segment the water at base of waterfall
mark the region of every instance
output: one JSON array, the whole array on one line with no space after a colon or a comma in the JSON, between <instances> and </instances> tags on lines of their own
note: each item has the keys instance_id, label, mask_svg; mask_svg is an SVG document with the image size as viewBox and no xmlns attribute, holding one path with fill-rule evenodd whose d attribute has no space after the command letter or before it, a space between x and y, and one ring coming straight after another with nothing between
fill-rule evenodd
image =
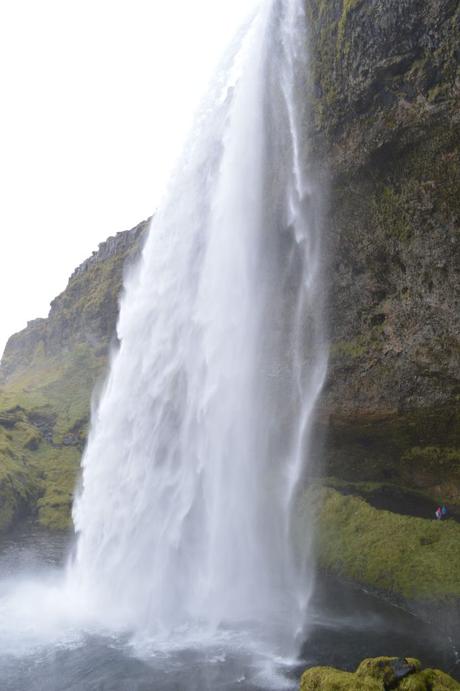
<instances>
[{"instance_id":1,"label":"water at base of waterfall","mask_svg":"<svg viewBox=\"0 0 460 691\"><path fill-rule=\"evenodd\" d=\"M275 658L261 649L254 649L249 635L244 639L223 633L219 640L197 641L187 647L158 646L158 641L150 647L147 639L139 646L125 635L104 634L90 629L65 627L61 621L56 629L46 617L46 604L39 601L45 595L52 598L56 594L69 539L65 536L53 535L26 524L11 536L0 539L0 596L13 585L25 594L23 605L36 611L24 612L23 627L20 622L6 624L0 610L0 688L4 691L143 691L268 691L272 689L296 689L304 667L320 664L352 669L364 657L386 654L397 654L420 657L424 664L443 668L458 677L460 671L454 651L442 637L434 636L430 627L399 610L361 592L331 581L325 581L310 605L312 627L299 660ZM42 587L35 600L29 598L32 589L37 587L37 575ZM45 610L43 618L38 616L42 604Z\"/></svg>"}]
</instances>

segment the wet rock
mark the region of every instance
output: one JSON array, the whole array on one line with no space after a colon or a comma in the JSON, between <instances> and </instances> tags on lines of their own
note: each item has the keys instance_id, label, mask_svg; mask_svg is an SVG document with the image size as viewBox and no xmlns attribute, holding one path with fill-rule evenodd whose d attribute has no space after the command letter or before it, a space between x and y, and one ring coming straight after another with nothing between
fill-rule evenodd
<instances>
[{"instance_id":1,"label":"wet rock","mask_svg":"<svg viewBox=\"0 0 460 691\"><path fill-rule=\"evenodd\" d=\"M420 661L410 658L401 658L381 657L362 661L354 673L342 671L329 667L314 667L303 673L301 680L300 691L389 691L393 689L400 689L404 691L456 691L460 690L460 684L451 677L440 670L428 669L422 670Z\"/></svg>"},{"instance_id":2,"label":"wet rock","mask_svg":"<svg viewBox=\"0 0 460 691\"><path fill-rule=\"evenodd\" d=\"M377 680L382 681L385 689L396 688L400 680L421 670L421 665L418 660L411 658L395 658L381 657L379 658L369 658L362 661L356 671L356 675L360 677L371 677Z\"/></svg>"},{"instance_id":3,"label":"wet rock","mask_svg":"<svg viewBox=\"0 0 460 691\"><path fill-rule=\"evenodd\" d=\"M460 81L459 77L460 5L450 0L436 0L433 4L410 0L391 0L368 3L363 0L307 0L307 9L311 25L312 107L311 143L331 195L325 224L331 345L329 373L320 402L318 430L325 439L326 473L349 479L388 481L422 489L436 500L443 498L460 505L460 467L456 462L434 464L420 453L420 462L408 464L405 457L415 449L438 447L448 455L460 450L460 415L458 403L460 356L457 337L460 331L458 242L460 237Z\"/></svg>"}]
</instances>

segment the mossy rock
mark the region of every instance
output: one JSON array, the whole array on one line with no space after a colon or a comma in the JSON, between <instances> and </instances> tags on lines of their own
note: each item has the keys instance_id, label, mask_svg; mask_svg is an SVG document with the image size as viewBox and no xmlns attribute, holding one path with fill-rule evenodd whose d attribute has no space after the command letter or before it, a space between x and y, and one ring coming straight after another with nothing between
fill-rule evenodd
<instances>
[{"instance_id":1,"label":"mossy rock","mask_svg":"<svg viewBox=\"0 0 460 691\"><path fill-rule=\"evenodd\" d=\"M9 529L18 519L25 517L36 519L39 524L53 530L67 530L71 523L71 506L78 475L81 454L85 443L90 410L91 392L106 370L107 358L105 354L99 355L87 343L76 343L74 348L57 356L37 358L29 369L19 371L0 387L0 532Z\"/></svg>"},{"instance_id":2,"label":"mossy rock","mask_svg":"<svg viewBox=\"0 0 460 691\"><path fill-rule=\"evenodd\" d=\"M440 670L432 669L427 669L403 679L397 688L403 691L458 691L460 688L460 684L450 676Z\"/></svg>"},{"instance_id":3,"label":"mossy rock","mask_svg":"<svg viewBox=\"0 0 460 691\"><path fill-rule=\"evenodd\" d=\"M401 597L411 601L457 603L460 597L460 524L452 520L442 522L397 514L388 511L375 509L362 499L355 496L346 496L330 488L325 488L314 484L307 491L304 500L315 522L317 558L321 567L347 579L387 593L397 599Z\"/></svg>"},{"instance_id":4,"label":"mossy rock","mask_svg":"<svg viewBox=\"0 0 460 691\"><path fill-rule=\"evenodd\" d=\"M363 660L354 673L344 671L329 667L316 667L306 670L301 678L300 691L386 691L390 689L399 689L403 691L455 691L460 689L460 684L444 672L434 669L428 669L422 670L420 661L412 658L401 659L389 657L379 657Z\"/></svg>"},{"instance_id":5,"label":"mossy rock","mask_svg":"<svg viewBox=\"0 0 460 691\"><path fill-rule=\"evenodd\" d=\"M65 529L69 527L71 502L78 472L81 450L83 441L78 434L69 435L74 429L79 433L83 426L80 420L83 412L87 420L90 396L89 379L93 370L78 379L78 370L69 364L72 360L72 353L66 367L62 366L43 374L42 387L31 377L28 387L24 378L0 390L0 414L7 424L0 426L0 531L8 530L21 517L36 518L41 525L55 529ZM66 445L60 443L67 433L73 443ZM54 387L47 401L43 391ZM21 405L10 407L14 399L21 401Z\"/></svg>"},{"instance_id":6,"label":"mossy rock","mask_svg":"<svg viewBox=\"0 0 460 691\"><path fill-rule=\"evenodd\" d=\"M384 687L382 683L369 677L357 678L356 674L343 671L328 667L314 667L303 673L301 680L300 691L318 691L322 690L329 691L383 691Z\"/></svg>"},{"instance_id":7,"label":"mossy rock","mask_svg":"<svg viewBox=\"0 0 460 691\"><path fill-rule=\"evenodd\" d=\"M392 688L396 687L401 679L409 675L420 671L421 667L421 663L417 659L409 658L400 659L391 657L378 657L376 658L368 658L362 661L356 670L356 675L361 678L366 678L370 677L382 683L384 688Z\"/></svg>"}]
</instances>

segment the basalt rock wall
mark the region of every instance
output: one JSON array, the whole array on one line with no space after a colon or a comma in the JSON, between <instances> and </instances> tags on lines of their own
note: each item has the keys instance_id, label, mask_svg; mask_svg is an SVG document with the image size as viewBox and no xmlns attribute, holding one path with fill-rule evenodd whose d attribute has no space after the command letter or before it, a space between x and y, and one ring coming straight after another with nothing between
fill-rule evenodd
<instances>
[{"instance_id":1,"label":"basalt rock wall","mask_svg":"<svg viewBox=\"0 0 460 691\"><path fill-rule=\"evenodd\" d=\"M383 481L416 488L432 496L460 503L459 323L460 119L460 5L450 0L306 0L311 30L311 88L312 112L311 141L316 163L330 191L326 223L328 265L326 271L331 349L329 373L320 405L320 421L325 437L325 473L344 479Z\"/></svg>"}]
</instances>

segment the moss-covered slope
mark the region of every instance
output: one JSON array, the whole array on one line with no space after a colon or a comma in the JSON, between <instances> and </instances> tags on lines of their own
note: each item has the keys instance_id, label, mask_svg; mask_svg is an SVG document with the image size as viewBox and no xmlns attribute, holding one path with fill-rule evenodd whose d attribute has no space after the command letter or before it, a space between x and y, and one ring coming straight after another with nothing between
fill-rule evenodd
<instances>
[{"instance_id":1,"label":"moss-covered slope","mask_svg":"<svg viewBox=\"0 0 460 691\"><path fill-rule=\"evenodd\" d=\"M119 298L124 269L139 251L147 226L146 221L130 231L121 233L102 244L97 252L74 272L65 291L52 302L49 318L31 321L25 330L9 338L0 367L0 529L6 528L20 515L35 515L41 524L54 528L64 528L69 524L72 495L75 487L81 453L86 437L91 396L94 387L105 371L109 349L114 340Z\"/></svg>"},{"instance_id":2,"label":"moss-covered slope","mask_svg":"<svg viewBox=\"0 0 460 691\"><path fill-rule=\"evenodd\" d=\"M300 503L298 522L298 535L301 540L306 513L313 522L315 533L315 550L319 568L345 581L357 584L424 619L430 621L448 634L458 638L460 629L460 523L452 518L443 521L405 515L375 508L359 496L344 494L330 487L312 483Z\"/></svg>"},{"instance_id":3,"label":"moss-covered slope","mask_svg":"<svg viewBox=\"0 0 460 691\"><path fill-rule=\"evenodd\" d=\"M460 595L460 524L453 520L439 521L408 516L376 509L357 496L346 496L330 488L312 488L308 491L306 500L313 509L318 531L317 548L320 565L350 580L371 586L396 596L401 595L410 600L459 599Z\"/></svg>"}]
</instances>

